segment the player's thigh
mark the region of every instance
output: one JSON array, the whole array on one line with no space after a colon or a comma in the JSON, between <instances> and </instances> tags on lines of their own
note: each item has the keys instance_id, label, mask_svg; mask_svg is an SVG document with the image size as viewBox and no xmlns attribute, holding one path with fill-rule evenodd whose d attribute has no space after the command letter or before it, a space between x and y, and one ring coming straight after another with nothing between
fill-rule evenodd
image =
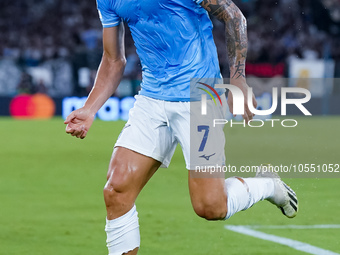
<instances>
[{"instance_id":1,"label":"player's thigh","mask_svg":"<svg viewBox=\"0 0 340 255\"><path fill-rule=\"evenodd\" d=\"M121 210L130 210L129 206L133 206L134 201L142 189L148 181L157 170L161 164L160 162L152 158L123 147L115 147L111 159L107 176L107 182L105 186L105 190L108 191L108 197L105 199L110 199L111 195L113 200L118 199L117 204L126 204L126 208ZM108 204L111 201L107 201Z\"/></svg>"},{"instance_id":2,"label":"player's thigh","mask_svg":"<svg viewBox=\"0 0 340 255\"><path fill-rule=\"evenodd\" d=\"M192 204L195 211L198 215L205 218L214 219L220 219L224 217L227 211L227 197L225 189L225 180L222 174L218 177L216 175L213 177L209 176L208 177L206 173L202 174L195 173L194 174L192 170L188 170L188 177L189 191Z\"/></svg>"},{"instance_id":3,"label":"player's thigh","mask_svg":"<svg viewBox=\"0 0 340 255\"><path fill-rule=\"evenodd\" d=\"M123 147L115 147L111 158L108 172L107 177L108 183L114 187L118 192L123 192L127 190L136 190L136 192L139 192L160 166L160 162L152 158Z\"/></svg>"}]
</instances>

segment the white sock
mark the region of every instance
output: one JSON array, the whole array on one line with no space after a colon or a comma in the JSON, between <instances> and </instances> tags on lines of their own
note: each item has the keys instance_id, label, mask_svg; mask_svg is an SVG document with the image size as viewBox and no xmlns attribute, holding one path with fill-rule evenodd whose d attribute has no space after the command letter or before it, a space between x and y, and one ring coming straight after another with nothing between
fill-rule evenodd
<instances>
[{"instance_id":1,"label":"white sock","mask_svg":"<svg viewBox=\"0 0 340 255\"><path fill-rule=\"evenodd\" d=\"M140 238L138 218L138 215L135 204L132 209L124 215L118 218L111 220L106 219L106 223L105 230L107 234L107 246L109 251L109 255L121 255L128 252L133 250L138 247L140 247Z\"/></svg>"},{"instance_id":2,"label":"white sock","mask_svg":"<svg viewBox=\"0 0 340 255\"><path fill-rule=\"evenodd\" d=\"M228 207L227 215L225 219L229 219L233 215L238 212L250 208L254 204L271 196L273 196L274 192L274 181L270 178L240 178L246 183L242 183L238 178L233 177L225 180L225 188L227 195L227 209Z\"/></svg>"}]
</instances>

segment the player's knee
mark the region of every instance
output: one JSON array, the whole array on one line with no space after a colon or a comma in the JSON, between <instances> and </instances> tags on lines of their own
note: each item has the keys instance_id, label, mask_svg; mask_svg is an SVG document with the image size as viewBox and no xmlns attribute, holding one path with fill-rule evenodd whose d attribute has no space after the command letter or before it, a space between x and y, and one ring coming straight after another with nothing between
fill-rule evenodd
<instances>
[{"instance_id":1,"label":"player's knee","mask_svg":"<svg viewBox=\"0 0 340 255\"><path fill-rule=\"evenodd\" d=\"M123 194L118 191L118 190L114 188L115 187L108 182L110 181L108 181L105 186L103 190L104 197L105 203L107 207L116 206L118 206L121 202L123 199L121 198Z\"/></svg>"},{"instance_id":2,"label":"player's knee","mask_svg":"<svg viewBox=\"0 0 340 255\"><path fill-rule=\"evenodd\" d=\"M123 204L130 204L134 202L132 198L130 198L131 196L131 189L129 189L129 181L127 177L127 176L117 174L113 175L113 173L108 179L103 191L104 195L104 199L107 207L118 206L122 205ZM131 199L131 203L127 203L130 201Z\"/></svg>"},{"instance_id":3,"label":"player's knee","mask_svg":"<svg viewBox=\"0 0 340 255\"><path fill-rule=\"evenodd\" d=\"M194 210L198 216L203 218L207 220L223 220L225 217L227 213L227 206L224 204L223 204L216 202L210 201L212 202L205 203L201 203L194 205Z\"/></svg>"}]
</instances>

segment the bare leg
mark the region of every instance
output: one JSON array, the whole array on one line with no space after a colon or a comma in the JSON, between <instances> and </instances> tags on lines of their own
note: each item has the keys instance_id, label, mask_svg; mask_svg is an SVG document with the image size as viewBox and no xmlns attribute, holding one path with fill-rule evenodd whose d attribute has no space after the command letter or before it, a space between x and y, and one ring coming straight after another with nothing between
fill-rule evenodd
<instances>
[{"instance_id":1,"label":"bare leg","mask_svg":"<svg viewBox=\"0 0 340 255\"><path fill-rule=\"evenodd\" d=\"M138 252L138 248L134 249L134 250L127 253L125 253L123 254L130 255L136 255Z\"/></svg>"},{"instance_id":2,"label":"bare leg","mask_svg":"<svg viewBox=\"0 0 340 255\"><path fill-rule=\"evenodd\" d=\"M196 172L194 177L190 176L190 169L189 174L188 180L189 184L189 190L192 204L195 212L199 216L208 220L220 220L224 219L227 213L227 196L225 192L225 181L224 177L216 178L208 178L204 175L200 176Z\"/></svg>"},{"instance_id":3,"label":"bare leg","mask_svg":"<svg viewBox=\"0 0 340 255\"><path fill-rule=\"evenodd\" d=\"M142 189L159 167L161 163L151 158L122 147L116 147L113 152L107 176L107 182L104 188L104 198L106 206L108 220L113 220L127 213L133 206L138 195ZM138 248L125 254L133 255L137 254Z\"/></svg>"},{"instance_id":4,"label":"bare leg","mask_svg":"<svg viewBox=\"0 0 340 255\"><path fill-rule=\"evenodd\" d=\"M294 217L297 212L296 194L291 190L291 196L295 196L295 202L296 206L290 206L290 200L288 197L285 185L278 177L269 178L265 176L261 178L246 178L232 177L225 180L222 176L210 176L205 173L196 173L192 174L189 170L189 188L192 204L195 211L199 216L208 220L219 220L228 219L237 212L246 210L259 201L267 199L279 207L281 207L281 209L287 217Z\"/></svg>"}]
</instances>

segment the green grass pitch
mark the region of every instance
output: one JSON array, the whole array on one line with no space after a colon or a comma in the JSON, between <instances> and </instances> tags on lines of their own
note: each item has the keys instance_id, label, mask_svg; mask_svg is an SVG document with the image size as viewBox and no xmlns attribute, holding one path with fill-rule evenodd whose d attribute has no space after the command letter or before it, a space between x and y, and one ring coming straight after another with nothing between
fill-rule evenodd
<instances>
[{"instance_id":1,"label":"green grass pitch","mask_svg":"<svg viewBox=\"0 0 340 255\"><path fill-rule=\"evenodd\" d=\"M111 122L95 121L85 140L76 139L63 133L65 127L61 118L57 118L47 121L23 121L1 118L0 123L0 254L9 255L29 254L40 255L93 255L106 254L104 225L105 221L105 208L102 196L102 189L106 181L106 173L113 145L124 124L123 122ZM178 147L169 169L160 169L150 181L137 200L141 229L141 255L206 254L307 254L278 244L235 233L225 229L224 225L289 225L340 224L339 213L340 178L299 178L286 180L296 191L300 200L300 212L295 219L287 219L274 207L266 201L257 204L245 212L239 213L226 222L208 222L197 217L192 210L187 185L187 173L181 151ZM315 117L308 118L299 118L299 124L296 128L268 127L255 129L247 128L227 128L227 161L233 165L254 165L264 163L280 164L301 163L340 163L340 128L340 117ZM261 231L311 244L340 254L340 229L267 229Z\"/></svg>"}]
</instances>

